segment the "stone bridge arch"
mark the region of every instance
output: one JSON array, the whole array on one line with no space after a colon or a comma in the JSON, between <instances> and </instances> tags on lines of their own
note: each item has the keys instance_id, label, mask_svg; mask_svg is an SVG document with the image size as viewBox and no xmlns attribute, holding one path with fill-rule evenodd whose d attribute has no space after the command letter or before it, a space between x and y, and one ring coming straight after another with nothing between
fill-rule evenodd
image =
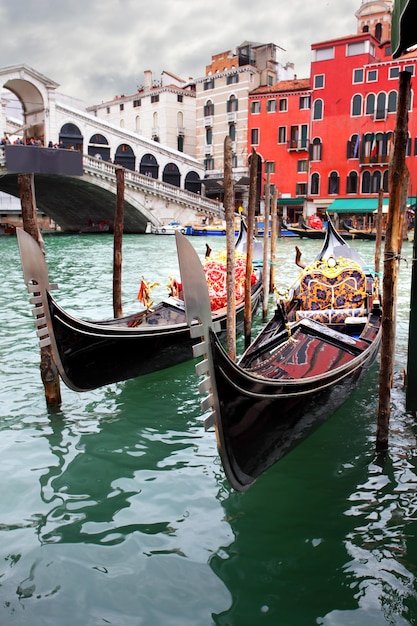
<instances>
[{"instance_id":1,"label":"stone bridge arch","mask_svg":"<svg viewBox=\"0 0 417 626\"><path fill-rule=\"evenodd\" d=\"M22 125L8 125L6 112L2 109L0 120L0 132L4 134L20 136L25 142L32 137L40 139L46 146L51 137L51 129L54 123L54 92L59 85L26 65L12 66L0 69L0 84L3 90L10 91L22 106Z\"/></svg>"}]
</instances>

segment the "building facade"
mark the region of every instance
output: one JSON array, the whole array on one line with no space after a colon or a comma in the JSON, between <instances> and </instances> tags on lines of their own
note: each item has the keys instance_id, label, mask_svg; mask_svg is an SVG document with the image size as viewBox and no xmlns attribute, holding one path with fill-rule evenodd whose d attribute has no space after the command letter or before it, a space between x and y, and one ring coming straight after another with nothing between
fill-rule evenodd
<instances>
[{"instance_id":1,"label":"building facade","mask_svg":"<svg viewBox=\"0 0 417 626\"><path fill-rule=\"evenodd\" d=\"M368 213L376 208L378 194L381 186L388 197L388 169L395 125L400 71L407 71L414 77L416 73L417 55L410 53L394 61L390 46L391 2L364 1L356 14L357 22L357 34L313 44L310 78L302 81L296 80L274 85L268 93L260 89L252 91L249 97L249 138L247 154L255 147L259 155L264 176L269 170L271 183L277 186L284 215L290 221L296 221L301 213L306 217L315 214L323 215L326 210L341 213L351 209L359 214L366 203ZM412 90L409 108L409 140L407 148L407 165L410 172L409 197L415 196L417 187L417 104ZM362 201L371 198L376 202L370 204Z\"/></svg>"},{"instance_id":2,"label":"building facade","mask_svg":"<svg viewBox=\"0 0 417 626\"><path fill-rule=\"evenodd\" d=\"M126 130L134 132L146 138L194 157L196 156L196 109L195 86L193 82L189 83L169 72L163 70L160 80L154 80L151 71L147 69L144 73L144 82L133 95L125 95L117 96L112 100L88 107L87 111L102 120Z\"/></svg>"},{"instance_id":3,"label":"building facade","mask_svg":"<svg viewBox=\"0 0 417 626\"><path fill-rule=\"evenodd\" d=\"M210 64L206 66L205 76L196 80L196 117L197 159L204 163L206 195L221 200L223 196L224 152L224 141L227 136L231 136L233 154L232 161L235 186L235 203L242 203L247 196L248 190L248 162L247 158L248 132L248 107L249 93L261 85L268 86L293 75L293 64L283 66L278 60L279 47L271 43L264 44L246 41L237 48L235 54L231 50L214 55Z\"/></svg>"}]
</instances>

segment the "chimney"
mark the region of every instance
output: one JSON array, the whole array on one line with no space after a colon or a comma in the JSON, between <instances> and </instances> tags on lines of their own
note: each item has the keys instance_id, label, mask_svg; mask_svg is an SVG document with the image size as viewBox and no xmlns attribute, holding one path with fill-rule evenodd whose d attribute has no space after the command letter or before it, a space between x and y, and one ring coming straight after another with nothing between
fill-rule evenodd
<instances>
[{"instance_id":1,"label":"chimney","mask_svg":"<svg viewBox=\"0 0 417 626\"><path fill-rule=\"evenodd\" d=\"M144 86L145 90L150 90L152 86L152 72L151 70L147 70L145 71L144 72L145 82Z\"/></svg>"}]
</instances>

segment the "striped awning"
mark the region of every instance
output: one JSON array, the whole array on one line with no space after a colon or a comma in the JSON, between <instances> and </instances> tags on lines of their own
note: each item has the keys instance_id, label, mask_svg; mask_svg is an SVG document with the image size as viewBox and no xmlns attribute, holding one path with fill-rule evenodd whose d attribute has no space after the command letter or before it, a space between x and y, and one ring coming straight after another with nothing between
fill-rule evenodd
<instances>
[{"instance_id":1,"label":"striped awning","mask_svg":"<svg viewBox=\"0 0 417 626\"><path fill-rule=\"evenodd\" d=\"M409 48L417 44L417 0L395 0L392 18L391 38L392 54L394 59L399 57Z\"/></svg>"}]
</instances>

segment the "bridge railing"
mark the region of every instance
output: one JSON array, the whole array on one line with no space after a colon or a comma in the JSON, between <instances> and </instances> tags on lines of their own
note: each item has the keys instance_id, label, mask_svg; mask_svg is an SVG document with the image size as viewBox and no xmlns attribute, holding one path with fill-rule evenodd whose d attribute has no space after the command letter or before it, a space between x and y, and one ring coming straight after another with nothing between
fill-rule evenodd
<instances>
[{"instance_id":1,"label":"bridge railing","mask_svg":"<svg viewBox=\"0 0 417 626\"><path fill-rule=\"evenodd\" d=\"M224 218L224 207L218 202L205 197L133 171L126 168L125 173L125 184L134 187L147 190L151 193L155 194L185 205L199 212L211 214L214 217ZM107 178L115 182L116 180L116 165L87 155L83 155L83 165L84 171L90 174ZM6 161L4 147L0 145L0 167L6 167Z\"/></svg>"},{"instance_id":2,"label":"bridge railing","mask_svg":"<svg viewBox=\"0 0 417 626\"><path fill-rule=\"evenodd\" d=\"M224 217L224 207L218 202L178 187L128 169L125 169L125 184L134 187L146 190L153 194L165 197L186 205L198 211L211 214L217 217ZM83 160L84 166L84 170L94 175L105 176L115 181L116 177L116 170L117 166L111 163L88 155L84 155Z\"/></svg>"}]
</instances>

